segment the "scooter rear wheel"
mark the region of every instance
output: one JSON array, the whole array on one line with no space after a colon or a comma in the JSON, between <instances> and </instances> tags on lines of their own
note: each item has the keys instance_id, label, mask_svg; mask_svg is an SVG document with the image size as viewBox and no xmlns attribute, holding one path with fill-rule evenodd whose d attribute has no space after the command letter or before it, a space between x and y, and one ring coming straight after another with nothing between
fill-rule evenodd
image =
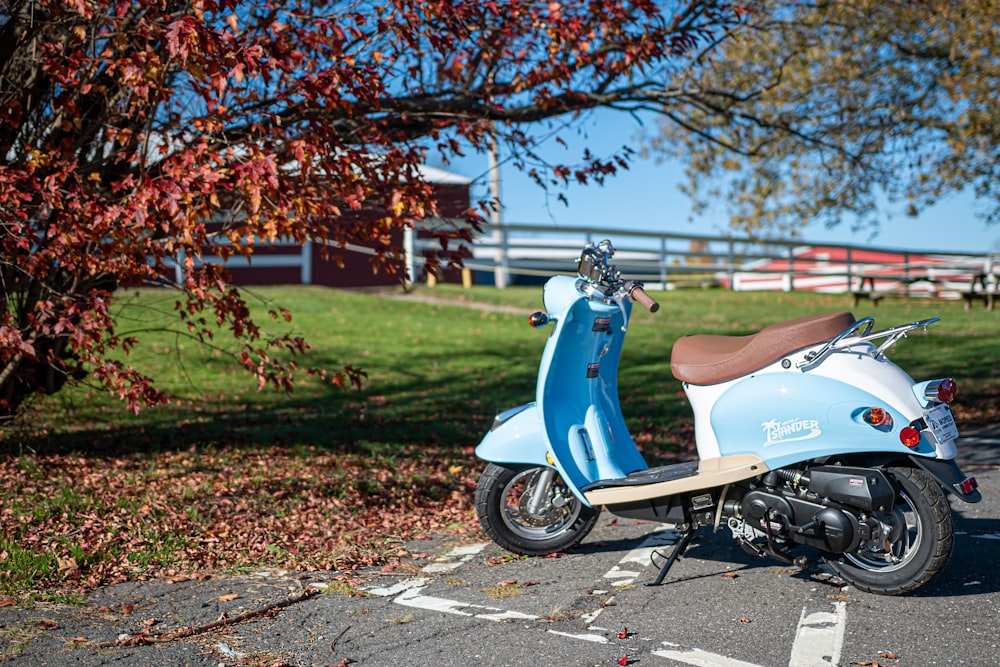
<instances>
[{"instance_id":1,"label":"scooter rear wheel","mask_svg":"<svg viewBox=\"0 0 1000 667\"><path fill-rule=\"evenodd\" d=\"M954 528L951 508L939 484L920 469L903 466L893 466L886 469L897 490L893 511L874 517L881 521L885 537L880 545L867 544L853 552L825 558L829 567L848 582L861 590L877 594L900 595L911 593L923 587L944 570L950 558L954 542Z\"/></svg>"},{"instance_id":2,"label":"scooter rear wheel","mask_svg":"<svg viewBox=\"0 0 1000 667\"><path fill-rule=\"evenodd\" d=\"M544 555L569 549L579 544L592 529L599 515L599 510L582 504L567 488L558 473L547 468L538 466L505 467L490 463L486 468L478 484L475 496L477 513L481 526L498 545L514 553L525 555ZM548 488L539 488L539 484L545 484Z\"/></svg>"}]
</instances>

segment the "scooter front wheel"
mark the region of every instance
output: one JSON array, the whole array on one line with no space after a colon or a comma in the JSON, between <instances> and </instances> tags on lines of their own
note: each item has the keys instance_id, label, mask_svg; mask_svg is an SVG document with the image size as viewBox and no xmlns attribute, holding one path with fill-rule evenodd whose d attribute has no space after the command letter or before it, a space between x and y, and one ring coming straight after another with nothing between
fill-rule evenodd
<instances>
[{"instance_id":1,"label":"scooter front wheel","mask_svg":"<svg viewBox=\"0 0 1000 667\"><path fill-rule=\"evenodd\" d=\"M900 595L911 593L924 586L944 570L950 558L954 541L953 519L949 503L938 483L921 470L911 467L893 466L886 469L897 490L894 509L889 512L873 515L881 524L880 530L881 538L863 545L856 551L825 559L830 568L848 582L861 590L877 594Z\"/></svg>"},{"instance_id":2,"label":"scooter front wheel","mask_svg":"<svg viewBox=\"0 0 1000 667\"><path fill-rule=\"evenodd\" d=\"M525 555L544 555L569 549L580 543L592 529L599 515L599 510L582 504L569 490L557 472L550 468L535 466L505 467L490 463L479 480L475 496L477 514L482 527L498 545L514 553Z\"/></svg>"}]
</instances>

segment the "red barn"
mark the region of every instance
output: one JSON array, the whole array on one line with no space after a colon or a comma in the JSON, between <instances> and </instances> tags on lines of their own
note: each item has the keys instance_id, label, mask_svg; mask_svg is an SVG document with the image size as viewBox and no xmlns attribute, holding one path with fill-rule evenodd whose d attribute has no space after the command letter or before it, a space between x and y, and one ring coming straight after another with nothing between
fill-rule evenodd
<instances>
[{"instance_id":1,"label":"red barn","mask_svg":"<svg viewBox=\"0 0 1000 667\"><path fill-rule=\"evenodd\" d=\"M336 248L336 253L343 261L343 266L322 257L321 247L311 242L302 245L279 241L258 245L249 261L241 257L230 258L226 263L235 285L311 284L335 287L366 287L398 285L399 277L383 271L376 273L373 269L370 252L361 244L349 244L346 249ZM422 166L421 172L426 182L435 187L440 216L445 219L463 217L470 207L470 179L434 167ZM412 238L408 240L400 229L392 233L393 245L402 251L412 245ZM419 266L410 278L415 279L420 273ZM405 267L401 264L397 269L401 272Z\"/></svg>"}]
</instances>

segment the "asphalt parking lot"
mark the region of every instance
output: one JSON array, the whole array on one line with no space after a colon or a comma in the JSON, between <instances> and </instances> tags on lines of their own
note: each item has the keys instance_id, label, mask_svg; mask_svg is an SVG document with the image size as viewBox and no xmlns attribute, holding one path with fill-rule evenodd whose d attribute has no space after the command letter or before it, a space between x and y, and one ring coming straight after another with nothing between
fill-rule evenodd
<instances>
[{"instance_id":1,"label":"asphalt parking lot","mask_svg":"<svg viewBox=\"0 0 1000 667\"><path fill-rule=\"evenodd\" d=\"M0 608L0 651L12 665L296 665L372 665L388 667L470 665L696 665L701 667L982 665L997 665L1000 582L996 554L1000 531L1000 442L991 434L965 444L962 465L979 479L984 501L974 506L953 501L957 531L954 555L945 573L917 595L901 598L870 595L845 585L814 559L803 569L751 556L733 546L727 531L701 533L662 587L645 587L657 574L658 555L668 551L677 535L669 527L602 516L591 536L578 551L549 558L516 559L489 542L445 540L411 544L412 564L392 572L372 571L347 580L332 573L261 573L248 576L129 583L96 591L83 605Z\"/></svg>"}]
</instances>

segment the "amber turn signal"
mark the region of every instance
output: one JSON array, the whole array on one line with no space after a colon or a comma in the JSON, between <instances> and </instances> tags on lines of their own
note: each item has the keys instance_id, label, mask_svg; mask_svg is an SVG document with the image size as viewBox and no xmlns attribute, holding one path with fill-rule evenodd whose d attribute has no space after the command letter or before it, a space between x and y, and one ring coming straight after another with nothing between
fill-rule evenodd
<instances>
[{"instance_id":1,"label":"amber turn signal","mask_svg":"<svg viewBox=\"0 0 1000 667\"><path fill-rule=\"evenodd\" d=\"M884 408L878 407L873 407L865 412L864 417L865 421L874 426L890 427L892 424L892 417Z\"/></svg>"},{"instance_id":2,"label":"amber turn signal","mask_svg":"<svg viewBox=\"0 0 1000 667\"><path fill-rule=\"evenodd\" d=\"M534 328L541 328L547 325L551 321L545 312L540 311L536 311L529 316L529 324Z\"/></svg>"}]
</instances>

